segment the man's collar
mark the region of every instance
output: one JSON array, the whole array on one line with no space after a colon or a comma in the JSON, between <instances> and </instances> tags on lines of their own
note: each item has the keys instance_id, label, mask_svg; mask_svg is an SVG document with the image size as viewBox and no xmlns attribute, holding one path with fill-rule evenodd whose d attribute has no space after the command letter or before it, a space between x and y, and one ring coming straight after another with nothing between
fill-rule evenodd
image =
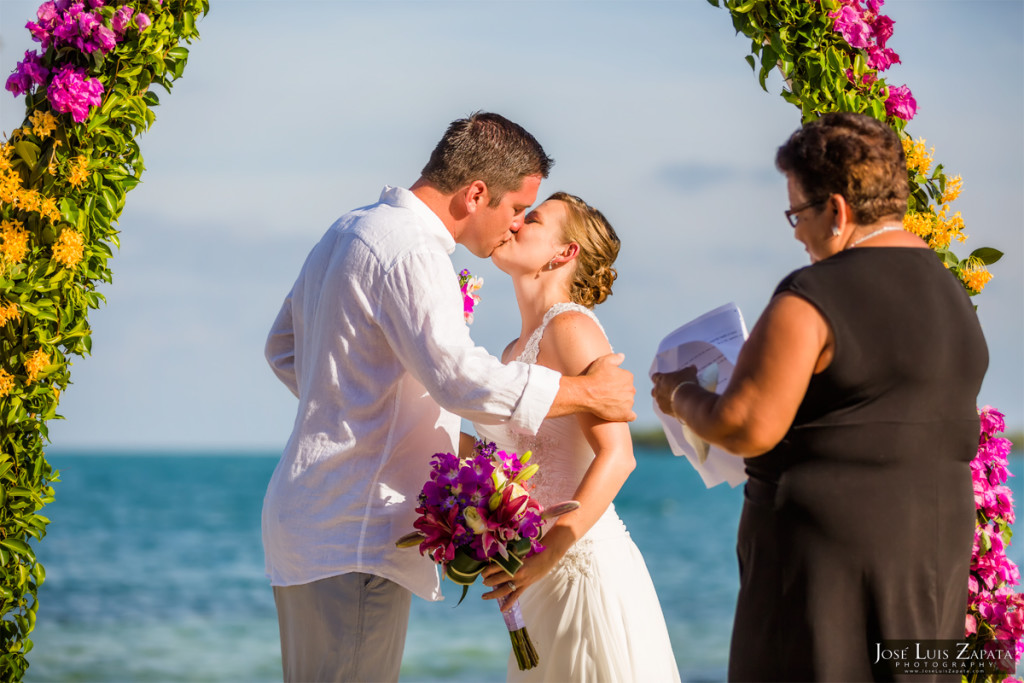
<instances>
[{"instance_id":1,"label":"man's collar","mask_svg":"<svg viewBox=\"0 0 1024 683\"><path fill-rule=\"evenodd\" d=\"M392 186L385 186L380 196L379 202L393 206L409 209L419 216L431 233L435 235L449 254L454 252L457 243L439 216L412 192L404 188Z\"/></svg>"}]
</instances>

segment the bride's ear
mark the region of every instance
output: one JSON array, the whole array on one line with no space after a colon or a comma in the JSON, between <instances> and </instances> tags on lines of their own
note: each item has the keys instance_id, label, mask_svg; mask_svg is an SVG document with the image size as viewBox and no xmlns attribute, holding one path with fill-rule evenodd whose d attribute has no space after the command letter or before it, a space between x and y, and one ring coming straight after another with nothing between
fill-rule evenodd
<instances>
[{"instance_id":1,"label":"bride's ear","mask_svg":"<svg viewBox=\"0 0 1024 683\"><path fill-rule=\"evenodd\" d=\"M570 242L552 260L554 264L559 265L573 261L579 255L579 245L574 242Z\"/></svg>"}]
</instances>

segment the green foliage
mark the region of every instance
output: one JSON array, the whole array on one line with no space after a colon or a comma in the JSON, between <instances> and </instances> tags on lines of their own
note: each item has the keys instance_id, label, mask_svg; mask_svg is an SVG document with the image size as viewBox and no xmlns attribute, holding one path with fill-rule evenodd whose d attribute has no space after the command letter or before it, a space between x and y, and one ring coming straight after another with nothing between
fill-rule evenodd
<instances>
[{"instance_id":1,"label":"green foliage","mask_svg":"<svg viewBox=\"0 0 1024 683\"><path fill-rule=\"evenodd\" d=\"M26 94L26 118L2 148L0 162L0 216L4 226L0 246L0 446L0 679L20 680L26 671L38 603L35 595L46 574L32 547L45 536L48 520L39 511L52 500L58 475L44 458L48 419L55 419L60 392L69 385L69 356L88 354L92 347L87 313L103 301L96 284L112 281L108 262L119 242L115 224L124 206L126 193L139 183L144 164L136 138L153 124L159 99L152 86L169 91L186 66L189 51L180 44L197 39L196 20L208 11L208 0L134 0L125 4L146 12L153 22L145 31L127 30L124 40L105 56L98 50L88 55L69 47L47 49L41 59L47 68L68 64L83 67L104 85L103 102L80 124L69 115L53 111L43 88ZM55 128L38 125L45 112L54 117ZM114 6L99 9L108 20L116 12ZM24 254L13 244L24 238Z\"/></svg>"},{"instance_id":2,"label":"green foliage","mask_svg":"<svg viewBox=\"0 0 1024 683\"><path fill-rule=\"evenodd\" d=\"M893 116L886 118L885 103L887 87L881 78L870 83L863 83L865 75L877 75L867 65L866 56L863 51L852 48L841 35L833 30L833 20L827 14L841 6L837 0L822 0L813 2L786 0L725 0L724 4L731 14L735 30L751 39L751 53L746 59L756 73L761 87L767 91L767 80L772 70L777 69L786 83L780 95L787 101L799 108L804 123L828 112L850 112L863 113L888 122L901 132L906 122ZM852 81L847 74L848 70L856 77ZM718 6L717 0L710 0L713 5Z\"/></svg>"},{"instance_id":3,"label":"green foliage","mask_svg":"<svg viewBox=\"0 0 1024 683\"><path fill-rule=\"evenodd\" d=\"M985 267L997 261L1002 252L989 248L977 249L962 260L949 250L952 240L964 241L963 223L959 213L950 214L948 186L960 180L948 177L940 163L928 176L928 164L913 165L915 148L917 161L932 159L923 150L923 140L914 143L905 130L907 121L896 115L887 115L886 101L891 90L877 70L869 68L867 51L852 47L836 29L831 15L843 5L835 0L708 0L715 7L723 5L730 13L735 31L751 39L750 54L745 58L756 74L760 86L767 91L767 81L772 71L777 69L784 82L780 97L798 108L805 123L827 113L836 112L862 113L887 122L900 136L908 153L908 174L910 190L905 228L926 240L939 257L958 277L970 296L978 294L992 276Z\"/></svg>"}]
</instances>

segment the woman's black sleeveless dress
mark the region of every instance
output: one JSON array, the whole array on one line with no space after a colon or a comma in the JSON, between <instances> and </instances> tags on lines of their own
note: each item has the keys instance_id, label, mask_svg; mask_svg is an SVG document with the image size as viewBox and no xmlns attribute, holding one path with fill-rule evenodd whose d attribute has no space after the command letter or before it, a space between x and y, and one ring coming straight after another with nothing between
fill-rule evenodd
<instances>
[{"instance_id":1,"label":"woman's black sleeveless dress","mask_svg":"<svg viewBox=\"0 0 1024 683\"><path fill-rule=\"evenodd\" d=\"M930 249L875 247L848 250L788 275L775 292L792 292L813 304L830 324L835 338L835 358L823 372L813 376L790 431L772 451L747 461L748 479L737 544L741 579L730 654L730 680L785 681L818 680L854 681L890 679L886 667L873 665L876 643L890 639L963 639L975 513L969 463L977 451L979 428L976 399L988 362L987 346L968 295Z\"/></svg>"}]
</instances>

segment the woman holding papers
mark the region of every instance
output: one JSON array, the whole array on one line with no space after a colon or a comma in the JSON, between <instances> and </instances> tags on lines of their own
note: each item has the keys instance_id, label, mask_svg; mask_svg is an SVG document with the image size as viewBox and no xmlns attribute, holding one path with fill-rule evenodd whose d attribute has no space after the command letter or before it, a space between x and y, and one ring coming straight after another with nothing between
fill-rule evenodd
<instances>
[{"instance_id":1,"label":"woman holding papers","mask_svg":"<svg viewBox=\"0 0 1024 683\"><path fill-rule=\"evenodd\" d=\"M730 383L721 396L700 388L693 368L654 376L654 395L664 413L673 414L701 437L746 459L747 482L738 539L741 582L731 648L729 675L732 680L866 680L891 677L888 661L874 655L892 639L938 640L963 638L975 511L968 463L976 451L979 426L975 400L987 367L987 349L977 317L963 288L922 240L901 228L909 189L901 141L887 125L861 114L829 114L802 127L778 151L775 164L787 176L790 207L785 214L812 263L783 279L740 353Z\"/></svg>"}]
</instances>

